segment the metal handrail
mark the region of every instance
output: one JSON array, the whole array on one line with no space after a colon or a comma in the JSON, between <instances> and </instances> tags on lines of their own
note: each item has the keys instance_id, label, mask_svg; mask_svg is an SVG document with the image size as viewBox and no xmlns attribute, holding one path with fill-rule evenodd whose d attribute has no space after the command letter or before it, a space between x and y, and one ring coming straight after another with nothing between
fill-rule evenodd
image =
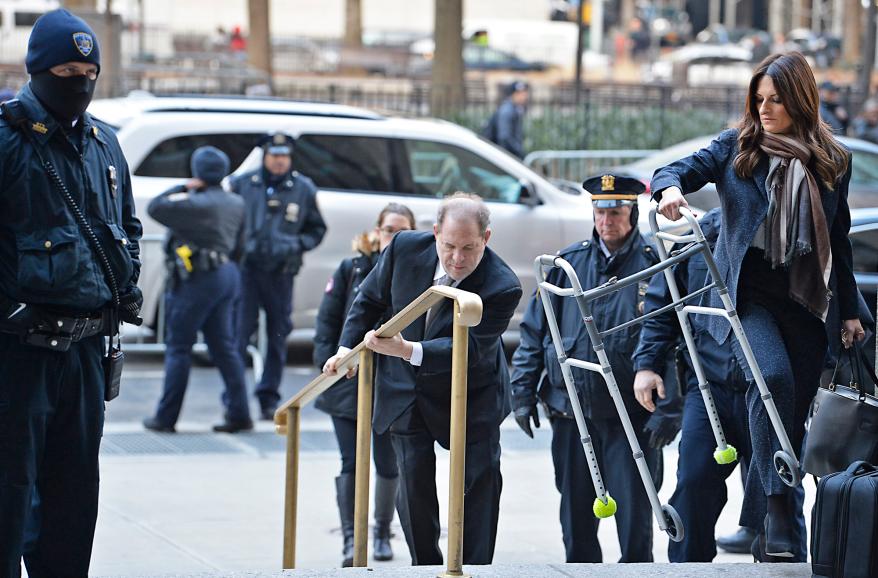
<instances>
[{"instance_id":1,"label":"metal handrail","mask_svg":"<svg viewBox=\"0 0 878 578\"><path fill-rule=\"evenodd\" d=\"M335 375L321 374L277 409L274 418L277 433L287 437L283 560L283 569L295 568L297 500L299 458L300 412L302 408L344 377L348 369L359 365L355 489L354 557L352 566L365 568L367 560L367 543L370 447L372 424L373 352L362 342L341 358ZM432 286L375 331L378 337L393 337L446 298L454 300L452 349L449 498L448 525L448 560L446 576L462 576L464 464L465 460L468 338L468 328L479 324L482 316L482 300L477 294L446 286Z\"/></svg>"}]
</instances>

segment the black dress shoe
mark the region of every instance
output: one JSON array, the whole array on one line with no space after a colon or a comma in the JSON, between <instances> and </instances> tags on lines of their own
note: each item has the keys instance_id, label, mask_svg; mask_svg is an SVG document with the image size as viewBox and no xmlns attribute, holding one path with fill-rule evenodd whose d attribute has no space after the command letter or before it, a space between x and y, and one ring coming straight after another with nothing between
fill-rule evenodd
<instances>
[{"instance_id":1,"label":"black dress shoe","mask_svg":"<svg viewBox=\"0 0 878 578\"><path fill-rule=\"evenodd\" d=\"M756 536L756 532L750 528L742 526L734 533L730 535L720 537L716 539L716 546L729 553L744 554L751 552L751 546Z\"/></svg>"},{"instance_id":2,"label":"black dress shoe","mask_svg":"<svg viewBox=\"0 0 878 578\"><path fill-rule=\"evenodd\" d=\"M267 421L273 421L276 410L276 406L264 406L261 408L260 417L261 419Z\"/></svg>"},{"instance_id":3,"label":"black dress shoe","mask_svg":"<svg viewBox=\"0 0 878 578\"><path fill-rule=\"evenodd\" d=\"M220 433L237 433L243 431L249 431L253 429L253 423L251 420L241 421L227 421L213 426L213 431Z\"/></svg>"},{"instance_id":4,"label":"black dress shoe","mask_svg":"<svg viewBox=\"0 0 878 578\"><path fill-rule=\"evenodd\" d=\"M145 428L152 431L162 433L176 433L175 427L172 425L167 425L163 424L153 417L145 418L142 423Z\"/></svg>"}]
</instances>

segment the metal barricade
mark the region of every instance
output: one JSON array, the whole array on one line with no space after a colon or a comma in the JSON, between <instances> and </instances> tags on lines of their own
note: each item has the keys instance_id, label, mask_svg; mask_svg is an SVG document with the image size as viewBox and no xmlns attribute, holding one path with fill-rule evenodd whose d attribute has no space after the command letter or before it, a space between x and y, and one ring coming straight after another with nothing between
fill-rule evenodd
<instances>
[{"instance_id":1,"label":"metal barricade","mask_svg":"<svg viewBox=\"0 0 878 578\"><path fill-rule=\"evenodd\" d=\"M652 149L632 149L628 150L571 150L561 151L549 150L533 151L524 158L523 163L542 176L551 179L560 179L580 183L600 170L624 164L638 160L656 152Z\"/></svg>"},{"instance_id":2,"label":"metal barricade","mask_svg":"<svg viewBox=\"0 0 878 578\"><path fill-rule=\"evenodd\" d=\"M125 351L135 353L147 353L164 354L166 350L165 337L165 301L164 297L166 273L164 262L165 257L163 248L165 240L165 234L144 234L140 241L141 273L140 284L145 296L144 310L145 324L139 327L123 324L121 331ZM246 350L252 361L254 380L258 382L264 369L264 357L267 346L266 325L264 312L260 312L256 346L250 344ZM200 332L197 341L193 348L194 353L208 353L207 347ZM150 319L154 320L156 326L152 329L145 326ZM145 281L150 285L144 286Z\"/></svg>"}]
</instances>

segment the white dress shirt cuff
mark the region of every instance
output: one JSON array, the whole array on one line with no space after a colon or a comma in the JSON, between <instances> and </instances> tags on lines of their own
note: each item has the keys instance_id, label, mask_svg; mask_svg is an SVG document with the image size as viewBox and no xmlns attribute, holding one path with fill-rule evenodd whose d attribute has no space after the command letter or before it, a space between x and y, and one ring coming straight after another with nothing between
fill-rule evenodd
<instances>
[{"instance_id":1,"label":"white dress shirt cuff","mask_svg":"<svg viewBox=\"0 0 878 578\"><path fill-rule=\"evenodd\" d=\"M412 366L420 366L423 360L423 348L421 342L412 342L412 353L409 362Z\"/></svg>"}]
</instances>

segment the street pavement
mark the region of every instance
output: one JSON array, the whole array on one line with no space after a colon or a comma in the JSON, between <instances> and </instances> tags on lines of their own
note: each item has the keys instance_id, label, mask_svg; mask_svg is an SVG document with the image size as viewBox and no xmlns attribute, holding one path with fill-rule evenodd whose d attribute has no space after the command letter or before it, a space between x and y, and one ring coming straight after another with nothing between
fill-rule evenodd
<instances>
[{"instance_id":1,"label":"street pavement","mask_svg":"<svg viewBox=\"0 0 878 578\"><path fill-rule=\"evenodd\" d=\"M121 398L109 404L103 444L101 501L92 565L92 576L276 575L281 569L283 524L284 438L275 434L270 422L259 422L255 432L235 435L211 433L210 426L220 419L221 382L215 369L195 366L176 435L145 432L139 422L153 410L161 388L161 357L137 357L127 363ZM565 566L558 515L559 495L554 486L548 427L537 430L534 441L523 435L511 419L502 425L502 469L504 481L494 569L472 568L474 576L593 576L594 566ZM302 454L300 463L297 568L310 570L297 576L330 576L341 560L341 540L333 483L340 464L331 423L326 415L309 408L303 412ZM810 576L803 564L781 569L746 564L739 566L708 566L708 572L661 565L630 567L629 574L600 574L611 576L633 575L674 576L741 575ZM375 570L395 568L392 576L434 576L436 572L404 568L411 563L400 528L395 520L393 546L396 557L392 562L369 562ZM735 531L742 493L739 477L733 474L728 484L729 500L717 530L718 536ZM283 389L285 399L315 375L304 357L286 369ZM448 453L438 448L437 478L444 538L448 489ZM601 523L600 534L606 563L616 561L620 555L612 518ZM665 481L659 495L664 503L673 491L677 444L665 449ZM666 562L667 537L656 529L654 552L656 562ZM715 562L748 563L750 556L720 553ZM814 486L807 482L806 512L810 512ZM366 575L348 569L342 576Z\"/></svg>"}]
</instances>

